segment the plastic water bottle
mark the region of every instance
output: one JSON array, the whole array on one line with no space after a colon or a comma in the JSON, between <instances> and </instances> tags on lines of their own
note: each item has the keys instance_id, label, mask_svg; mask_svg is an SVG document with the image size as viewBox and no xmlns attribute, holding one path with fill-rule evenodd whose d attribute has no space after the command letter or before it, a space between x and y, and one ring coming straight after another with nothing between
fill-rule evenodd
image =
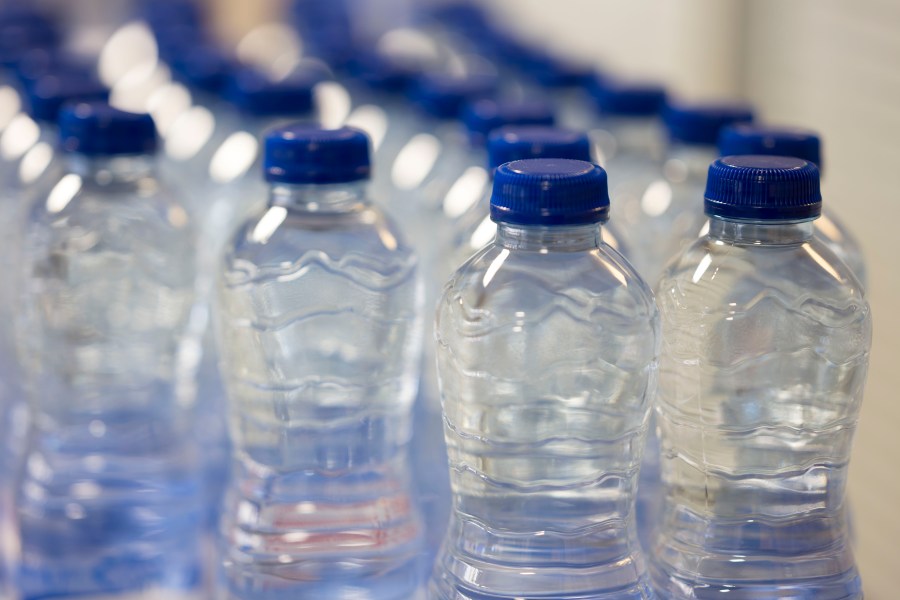
<instances>
[{"instance_id":1,"label":"plastic water bottle","mask_svg":"<svg viewBox=\"0 0 900 600\"><path fill-rule=\"evenodd\" d=\"M720 134L718 148L722 156L743 154L789 156L806 160L817 165L822 173L821 140L815 132L793 128L745 125L726 127ZM814 221L815 233L840 259L848 265L862 284L866 287L867 271L862 250L858 241L845 224L828 207L823 207L821 216Z\"/></svg>"},{"instance_id":2,"label":"plastic water bottle","mask_svg":"<svg viewBox=\"0 0 900 600\"><path fill-rule=\"evenodd\" d=\"M200 498L190 420L175 391L176 364L194 294L193 236L187 212L155 176L156 131L149 115L126 114L104 104L79 104L64 110L60 117L60 145L67 155L67 170L43 201L33 206L27 228L20 346L28 379L33 418L20 482L18 504L22 551L19 584L24 600L74 596L143 598L155 593L171 598L193 598L199 584Z\"/></svg>"},{"instance_id":3,"label":"plastic water bottle","mask_svg":"<svg viewBox=\"0 0 900 600\"><path fill-rule=\"evenodd\" d=\"M588 162L560 159L533 159L507 163L496 170L490 214L498 224L497 238L462 266L446 285L438 310L436 325L439 371L454 502L450 526L434 570L429 593L435 599L594 598L654 598L637 539L634 512L635 489L654 388L659 342L658 315L651 291L622 256L602 242L600 224L607 219L609 201L605 171Z\"/></svg>"},{"instance_id":4,"label":"plastic water bottle","mask_svg":"<svg viewBox=\"0 0 900 600\"><path fill-rule=\"evenodd\" d=\"M488 139L488 172L492 179L495 170L504 163L531 158L562 158L592 162L591 142L587 134L546 126L510 125L493 130ZM444 253L444 270L441 276L445 281L462 264L474 254L492 241L496 235L497 225L490 217L491 186L488 185L482 197L454 222L449 248ZM608 223L602 230L604 241L627 257L628 253L619 240L619 235L612 231L615 223Z\"/></svg>"},{"instance_id":5,"label":"plastic water bottle","mask_svg":"<svg viewBox=\"0 0 900 600\"><path fill-rule=\"evenodd\" d=\"M301 598L411 599L420 584L421 521L411 496L407 452L421 345L420 293L415 255L390 220L367 198L366 185L370 172L368 139L361 131L348 128L327 131L300 124L273 130L266 139L265 174L270 187L266 206L240 228L226 254L218 301L220 345L235 447L233 481L228 495L223 527L228 598L262 600Z\"/></svg>"},{"instance_id":6,"label":"plastic water bottle","mask_svg":"<svg viewBox=\"0 0 900 600\"><path fill-rule=\"evenodd\" d=\"M710 104L694 105L670 103L663 111L664 122L668 133L669 145L662 167L651 177L645 177L640 185L628 190L615 190L614 218L632 251L634 264L640 274L652 285L656 284L665 265L685 245L696 238L706 220L696 205L696 198L702 194L708 164L717 157L716 144L720 128L735 123L752 121L752 112L747 106L727 104Z\"/></svg>"},{"instance_id":7,"label":"plastic water bottle","mask_svg":"<svg viewBox=\"0 0 900 600\"><path fill-rule=\"evenodd\" d=\"M659 166L663 159L665 135L661 118L661 114L666 105L666 92L662 86L652 83L638 83L618 81L602 78L591 88L597 114L591 126L591 133L601 164L608 165L611 172L610 189L617 201L622 194L635 194L642 190L637 189L639 185L647 186L648 172L659 177Z\"/></svg>"},{"instance_id":8,"label":"plastic water bottle","mask_svg":"<svg viewBox=\"0 0 900 600\"><path fill-rule=\"evenodd\" d=\"M710 166L704 206L710 221L709 233L692 244L668 267L658 290L663 336L659 389L658 422L661 434L665 504L653 571L659 594L675 599L735 598L739 600L780 598L855 599L864 597L847 535L844 496L850 450L865 382L871 338L871 314L858 279L815 233L814 222L821 210L818 169L809 162L787 157L741 156L720 158Z\"/></svg>"}]
</instances>

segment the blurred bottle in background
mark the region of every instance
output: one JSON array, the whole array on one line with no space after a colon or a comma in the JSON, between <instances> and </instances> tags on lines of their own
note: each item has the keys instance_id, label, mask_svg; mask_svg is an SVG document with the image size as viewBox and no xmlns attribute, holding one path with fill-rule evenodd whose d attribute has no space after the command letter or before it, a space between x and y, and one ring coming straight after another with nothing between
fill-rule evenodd
<instances>
[{"instance_id":1,"label":"blurred bottle in background","mask_svg":"<svg viewBox=\"0 0 900 600\"><path fill-rule=\"evenodd\" d=\"M719 159L710 166L704 205L710 221L708 234L693 242L668 268L658 289L663 331L658 411L663 461L664 511L655 549L654 580L660 593L671 598L697 599L731 597L743 600L787 596L810 598L862 598L861 584L848 539L844 495L850 450L865 382L871 338L871 314L860 285L848 267L815 235L813 222L821 212L818 170L809 162L787 157L735 156Z\"/></svg>"},{"instance_id":2,"label":"blurred bottle in background","mask_svg":"<svg viewBox=\"0 0 900 600\"><path fill-rule=\"evenodd\" d=\"M789 156L802 159L817 165L823 173L821 140L817 134L811 131L801 129L760 125L738 125L724 128L720 134L718 146L719 152L722 156L745 154L756 155ZM862 250L859 243L843 222L828 207L823 207L821 215L814 222L816 235L851 269L865 289L867 271Z\"/></svg>"},{"instance_id":3,"label":"blurred bottle in background","mask_svg":"<svg viewBox=\"0 0 900 600\"><path fill-rule=\"evenodd\" d=\"M19 583L23 599L88 595L133 598L163 592L168 598L195 597L200 584L200 490L189 408L181 405L175 388L178 354L185 335L194 292L193 234L187 212L156 177L156 132L150 116L125 113L105 105L80 103L64 110L60 118L60 145L67 155L66 170L43 202L35 204L28 221L23 276L22 324L18 337L28 381L33 417L18 493L22 553Z\"/></svg>"},{"instance_id":4,"label":"blurred bottle in background","mask_svg":"<svg viewBox=\"0 0 900 600\"><path fill-rule=\"evenodd\" d=\"M437 311L436 332L441 389L454 500L450 526L435 567L429 592L431 598L653 598L637 538L634 505L637 477L653 392L658 346L658 318L652 293L622 256L601 241L600 225L607 219L609 204L605 171L589 162L561 159L531 159L504 164L496 169L490 215L498 224L496 239L461 266L446 286Z\"/></svg>"},{"instance_id":5,"label":"blurred bottle in background","mask_svg":"<svg viewBox=\"0 0 900 600\"><path fill-rule=\"evenodd\" d=\"M662 110L669 142L661 169L632 189L625 187L621 192L621 199L614 210L620 222L620 229L633 253L635 265L645 280L655 285L666 263L685 245L696 238L705 220L696 203L696 198L702 194L708 165L717 155L716 146L718 135L722 127L734 123L752 121L752 111L745 106L734 104L696 104L671 103ZM627 178L621 181L627 187Z\"/></svg>"},{"instance_id":6,"label":"blurred bottle in background","mask_svg":"<svg viewBox=\"0 0 900 600\"><path fill-rule=\"evenodd\" d=\"M408 450L421 342L421 299L414 254L390 220L367 197L370 162L367 136L355 129L324 130L296 124L271 131L266 140L265 176L270 186L266 206L241 227L227 251L219 292L218 325L235 447L234 479L229 492L222 530L229 598L278 600L298 597L404 599L415 597L421 578L422 524L411 494Z\"/></svg>"}]
</instances>

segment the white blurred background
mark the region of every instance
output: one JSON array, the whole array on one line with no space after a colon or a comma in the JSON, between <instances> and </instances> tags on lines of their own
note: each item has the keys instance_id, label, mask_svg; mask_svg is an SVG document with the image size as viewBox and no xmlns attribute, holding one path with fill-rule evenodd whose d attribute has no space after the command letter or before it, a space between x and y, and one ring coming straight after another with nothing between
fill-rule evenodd
<instances>
[{"instance_id":1,"label":"white blurred background","mask_svg":"<svg viewBox=\"0 0 900 600\"><path fill-rule=\"evenodd\" d=\"M876 326L869 381L851 469L851 496L855 511L859 558L868 599L891 600L900 597L896 590L900 555L900 407L894 397L900 386L900 290L900 1L892 0L627 0L484 0L486 4L511 26L579 59L588 60L615 75L663 80L679 96L691 98L741 98L751 101L764 121L814 128L824 136L826 169L825 200L854 230L864 246L871 272L870 295ZM252 25L277 15L278 0L207 0L214 6L223 36L235 38Z\"/></svg>"}]
</instances>

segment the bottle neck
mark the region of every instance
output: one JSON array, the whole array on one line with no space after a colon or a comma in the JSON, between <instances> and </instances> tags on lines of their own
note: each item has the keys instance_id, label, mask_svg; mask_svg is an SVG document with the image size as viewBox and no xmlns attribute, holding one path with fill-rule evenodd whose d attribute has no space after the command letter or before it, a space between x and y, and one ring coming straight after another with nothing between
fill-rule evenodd
<instances>
[{"instance_id":1,"label":"bottle neck","mask_svg":"<svg viewBox=\"0 0 900 600\"><path fill-rule=\"evenodd\" d=\"M80 176L83 181L90 181L100 185L131 183L156 175L157 163L155 156L149 155L103 156L89 156L78 154L69 154L66 158L66 165L69 172Z\"/></svg>"},{"instance_id":2,"label":"bottle neck","mask_svg":"<svg viewBox=\"0 0 900 600\"><path fill-rule=\"evenodd\" d=\"M329 214L355 212L371 204L366 194L367 186L366 180L358 182L333 184L307 184L299 185L276 183L271 185L269 193L269 206L280 206L295 211Z\"/></svg>"},{"instance_id":3,"label":"bottle neck","mask_svg":"<svg viewBox=\"0 0 900 600\"><path fill-rule=\"evenodd\" d=\"M806 242L812 238L814 231L814 220L780 222L742 221L711 217L709 223L709 230L708 237L714 240L741 245L771 246L801 244Z\"/></svg>"},{"instance_id":4,"label":"bottle neck","mask_svg":"<svg viewBox=\"0 0 900 600\"><path fill-rule=\"evenodd\" d=\"M658 149L660 145L660 132L658 119L654 117L631 116L611 116L602 118L592 136L596 146L596 150L608 160L615 157L636 155L647 156L657 159Z\"/></svg>"},{"instance_id":5,"label":"bottle neck","mask_svg":"<svg viewBox=\"0 0 900 600\"><path fill-rule=\"evenodd\" d=\"M686 144L673 141L667 150L664 168L666 176L669 180L677 183L690 180L705 182L710 164L718 157L717 147L711 145L697 144Z\"/></svg>"},{"instance_id":6,"label":"bottle neck","mask_svg":"<svg viewBox=\"0 0 900 600\"><path fill-rule=\"evenodd\" d=\"M601 245L601 228L599 223L583 225L565 226L553 226L523 225L507 223L498 223L496 243L510 250L536 251L541 253L586 251L597 248Z\"/></svg>"}]
</instances>

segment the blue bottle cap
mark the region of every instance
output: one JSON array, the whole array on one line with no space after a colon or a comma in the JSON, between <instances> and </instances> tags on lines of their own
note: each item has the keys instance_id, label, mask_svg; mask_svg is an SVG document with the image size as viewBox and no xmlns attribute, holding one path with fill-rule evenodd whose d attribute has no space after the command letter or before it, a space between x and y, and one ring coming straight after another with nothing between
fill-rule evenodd
<instances>
[{"instance_id":1,"label":"blue bottle cap","mask_svg":"<svg viewBox=\"0 0 900 600\"><path fill-rule=\"evenodd\" d=\"M816 164L822 172L820 137L814 132L807 130L783 127L760 126L747 124L724 127L719 135L718 146L719 154L723 156L740 155L770 155L795 157Z\"/></svg>"},{"instance_id":2,"label":"blue bottle cap","mask_svg":"<svg viewBox=\"0 0 900 600\"><path fill-rule=\"evenodd\" d=\"M740 104L702 104L698 105L670 104L663 110L663 116L671 140L692 145L704 145L713 146L717 143L720 130L725 126L737 123L752 122L754 117L752 109L748 106Z\"/></svg>"},{"instance_id":3,"label":"blue bottle cap","mask_svg":"<svg viewBox=\"0 0 900 600\"><path fill-rule=\"evenodd\" d=\"M15 66L15 73L19 80L27 87L43 77L50 75L65 74L72 74L84 78L94 78L94 65L61 49L52 47L30 49L22 55L21 59Z\"/></svg>"},{"instance_id":4,"label":"blue bottle cap","mask_svg":"<svg viewBox=\"0 0 900 600\"><path fill-rule=\"evenodd\" d=\"M154 30L160 27L166 27L174 25L187 25L197 28L202 27L205 21L204 15L199 3L192 0L143 0L137 10L138 17L142 19Z\"/></svg>"},{"instance_id":5,"label":"blue bottle cap","mask_svg":"<svg viewBox=\"0 0 900 600\"><path fill-rule=\"evenodd\" d=\"M792 157L774 156L743 155L722 157L713 162L709 169L704 203L706 215L730 219L786 221L814 219L821 214L821 199L819 170L813 163Z\"/></svg>"},{"instance_id":6,"label":"blue bottle cap","mask_svg":"<svg viewBox=\"0 0 900 600\"><path fill-rule=\"evenodd\" d=\"M175 78L191 88L214 94L219 94L230 83L232 75L239 68L237 59L219 48L211 45L194 45L190 49L171 59L169 63Z\"/></svg>"},{"instance_id":7,"label":"blue bottle cap","mask_svg":"<svg viewBox=\"0 0 900 600\"><path fill-rule=\"evenodd\" d=\"M461 77L448 74L429 74L418 79L411 89L411 100L427 114L440 119L454 119L458 117L463 106L466 102L485 97L491 96L496 90L496 78L485 75L477 75L465 77Z\"/></svg>"},{"instance_id":8,"label":"blue bottle cap","mask_svg":"<svg viewBox=\"0 0 900 600\"><path fill-rule=\"evenodd\" d=\"M554 88L577 87L589 84L595 78L595 70L591 65L549 55L540 56L532 53L531 57L528 59L527 72L539 82L543 87Z\"/></svg>"},{"instance_id":9,"label":"blue bottle cap","mask_svg":"<svg viewBox=\"0 0 900 600\"><path fill-rule=\"evenodd\" d=\"M4 24L0 23L0 65L15 69L21 60L33 49L56 47L59 42L59 33L49 25L39 24L17 23Z\"/></svg>"},{"instance_id":10,"label":"blue bottle cap","mask_svg":"<svg viewBox=\"0 0 900 600\"><path fill-rule=\"evenodd\" d=\"M33 119L45 122L56 123L60 116L60 111L63 106L72 102L107 102L109 94L108 90L98 81L83 73L71 72L46 75L33 82L28 88L27 93L30 114Z\"/></svg>"},{"instance_id":11,"label":"blue bottle cap","mask_svg":"<svg viewBox=\"0 0 900 600\"><path fill-rule=\"evenodd\" d=\"M303 124L295 124L274 129L266 135L264 167L265 177L268 182L292 184L329 184L346 183L369 179L370 173L369 137L362 131L351 127L329 130Z\"/></svg>"},{"instance_id":12,"label":"blue bottle cap","mask_svg":"<svg viewBox=\"0 0 900 600\"><path fill-rule=\"evenodd\" d=\"M537 125L552 126L554 122L553 108L548 103L536 100L513 102L488 99L481 99L467 104L462 111L462 119L470 134L473 143L484 144L489 134L497 128L509 125Z\"/></svg>"},{"instance_id":13,"label":"blue bottle cap","mask_svg":"<svg viewBox=\"0 0 900 600\"><path fill-rule=\"evenodd\" d=\"M491 202L491 219L496 222L547 226L599 223L607 221L610 204L606 170L589 162L567 159L526 159L503 164L495 170Z\"/></svg>"},{"instance_id":14,"label":"blue bottle cap","mask_svg":"<svg viewBox=\"0 0 900 600\"><path fill-rule=\"evenodd\" d=\"M489 168L493 170L505 163L524 159L545 158L561 158L591 162L591 145L587 134L552 127L530 126L508 126L497 129L490 134L488 141Z\"/></svg>"},{"instance_id":15,"label":"blue bottle cap","mask_svg":"<svg viewBox=\"0 0 900 600\"><path fill-rule=\"evenodd\" d=\"M665 89L660 85L649 83L630 83L598 78L590 89L598 109L604 114L618 116L652 117L660 114L665 106L666 94Z\"/></svg>"},{"instance_id":16,"label":"blue bottle cap","mask_svg":"<svg viewBox=\"0 0 900 600\"><path fill-rule=\"evenodd\" d=\"M226 87L225 97L244 114L256 117L289 116L302 116L312 114L314 106L313 89L318 80L300 75L276 82L271 80L257 70L247 68L239 70L232 75Z\"/></svg>"},{"instance_id":17,"label":"blue bottle cap","mask_svg":"<svg viewBox=\"0 0 900 600\"><path fill-rule=\"evenodd\" d=\"M101 102L87 103L83 102L64 106L59 115L60 142L61 147L65 152L82 154L90 156L137 155L155 153L157 146L157 137L155 125L150 115L121 111Z\"/></svg>"}]
</instances>

